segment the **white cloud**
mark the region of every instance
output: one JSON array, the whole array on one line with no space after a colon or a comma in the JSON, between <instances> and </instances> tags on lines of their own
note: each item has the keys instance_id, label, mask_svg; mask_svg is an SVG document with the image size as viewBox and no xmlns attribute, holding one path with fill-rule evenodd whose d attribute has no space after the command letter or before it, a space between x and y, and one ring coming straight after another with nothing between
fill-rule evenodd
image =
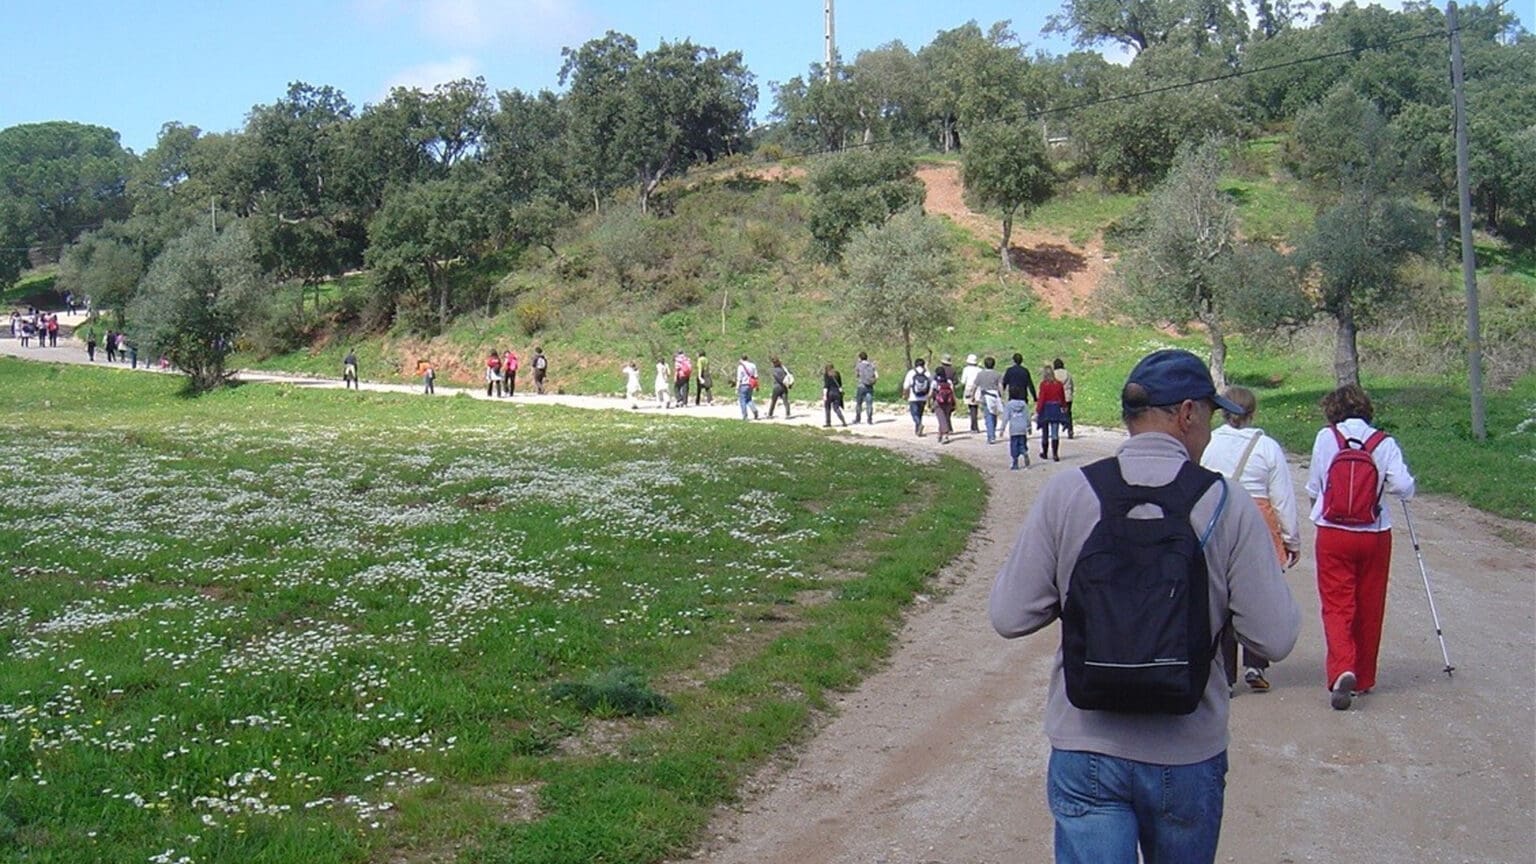
<instances>
[{"instance_id":1,"label":"white cloud","mask_svg":"<svg viewBox=\"0 0 1536 864\"><path fill-rule=\"evenodd\" d=\"M424 63L401 70L391 77L385 84L380 94L375 97L375 103L387 98L390 91L397 87L413 88L429 92L437 85L465 78L473 78L479 74L476 61L473 57L459 56L447 60Z\"/></svg>"}]
</instances>

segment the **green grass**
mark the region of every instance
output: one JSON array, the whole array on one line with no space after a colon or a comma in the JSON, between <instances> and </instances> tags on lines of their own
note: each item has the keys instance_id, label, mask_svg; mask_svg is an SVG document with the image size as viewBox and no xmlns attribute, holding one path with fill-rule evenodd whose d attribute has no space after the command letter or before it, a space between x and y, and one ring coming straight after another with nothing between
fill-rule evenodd
<instances>
[{"instance_id":1,"label":"green grass","mask_svg":"<svg viewBox=\"0 0 1536 864\"><path fill-rule=\"evenodd\" d=\"M28 305L36 305L40 307L53 308L62 305L62 296L56 288L59 269L55 264L25 272L16 282L6 287L0 285L0 308L8 310L12 307Z\"/></svg>"},{"instance_id":2,"label":"green grass","mask_svg":"<svg viewBox=\"0 0 1536 864\"><path fill-rule=\"evenodd\" d=\"M1479 443L1471 436L1471 413L1466 381L1435 376L1395 373L1389 370L1368 370L1361 378L1373 401L1376 424L1397 438L1421 492L1453 495L1482 510L1510 518L1536 522L1536 374L1527 374L1508 389L1485 392L1487 439ZM1324 422L1318 402L1334 387L1332 377L1317 371L1300 370L1281 352L1248 353L1228 370L1231 381L1254 389L1260 403L1256 421L1292 454L1309 455L1316 434Z\"/></svg>"},{"instance_id":3,"label":"green grass","mask_svg":"<svg viewBox=\"0 0 1536 864\"><path fill-rule=\"evenodd\" d=\"M30 474L0 501L0 554L12 566L0 599L0 850L23 861L144 860L167 851L202 862L466 859L486 861L649 861L689 848L712 811L768 753L801 737L831 691L851 686L884 656L901 609L964 544L986 500L977 472L952 460L918 466L879 449L842 445L812 432L726 422L254 385L187 400L175 378L0 360L0 460Z\"/></svg>"},{"instance_id":4,"label":"green grass","mask_svg":"<svg viewBox=\"0 0 1536 864\"><path fill-rule=\"evenodd\" d=\"M1022 228L1048 231L1068 237L1075 245L1085 246L1102 230L1131 213L1141 200L1141 196L1084 189L1073 189L1054 197L1029 214L1021 223Z\"/></svg>"}]
</instances>

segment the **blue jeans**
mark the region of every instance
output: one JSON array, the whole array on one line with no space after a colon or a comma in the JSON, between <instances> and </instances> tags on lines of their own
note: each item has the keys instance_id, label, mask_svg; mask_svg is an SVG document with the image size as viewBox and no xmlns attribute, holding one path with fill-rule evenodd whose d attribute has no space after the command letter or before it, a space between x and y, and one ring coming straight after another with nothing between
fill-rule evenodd
<instances>
[{"instance_id":1,"label":"blue jeans","mask_svg":"<svg viewBox=\"0 0 1536 864\"><path fill-rule=\"evenodd\" d=\"M738 401L741 413L742 419L747 419L749 410L754 418L758 416L758 411L753 401L752 395L753 393L752 388L748 385L743 384L738 387Z\"/></svg>"},{"instance_id":2,"label":"blue jeans","mask_svg":"<svg viewBox=\"0 0 1536 864\"><path fill-rule=\"evenodd\" d=\"M914 423L914 430L916 434L922 435L922 423L926 401L918 400L913 400L909 402L909 412Z\"/></svg>"},{"instance_id":3,"label":"blue jeans","mask_svg":"<svg viewBox=\"0 0 1536 864\"><path fill-rule=\"evenodd\" d=\"M867 385L859 384L856 390L856 396L855 423L859 422L861 412L867 411L868 422L873 424L873 406L874 402L873 391L873 385Z\"/></svg>"},{"instance_id":4,"label":"blue jeans","mask_svg":"<svg viewBox=\"0 0 1536 864\"><path fill-rule=\"evenodd\" d=\"M996 436L999 416L987 411L983 407L983 412L986 432L986 439L988 443L992 443L996 440Z\"/></svg>"},{"instance_id":5,"label":"blue jeans","mask_svg":"<svg viewBox=\"0 0 1536 864\"><path fill-rule=\"evenodd\" d=\"M1028 435L1011 435L1009 439L1009 450L1012 465L1016 465L1022 456L1025 460L1027 466L1028 458L1027 454L1028 446Z\"/></svg>"},{"instance_id":6,"label":"blue jeans","mask_svg":"<svg viewBox=\"0 0 1536 864\"><path fill-rule=\"evenodd\" d=\"M1203 762L1174 766L1154 765L1095 753L1052 749L1048 767L1047 797L1055 822L1055 860L1060 864L1136 864L1138 844L1145 864L1194 864L1215 860L1223 812L1227 755L1225 751Z\"/></svg>"}]
</instances>

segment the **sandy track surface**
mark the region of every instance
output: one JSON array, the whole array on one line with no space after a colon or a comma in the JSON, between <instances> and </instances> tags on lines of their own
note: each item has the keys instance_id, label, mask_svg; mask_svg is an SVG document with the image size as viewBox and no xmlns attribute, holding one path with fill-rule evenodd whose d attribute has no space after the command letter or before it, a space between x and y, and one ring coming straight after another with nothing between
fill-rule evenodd
<instances>
[{"instance_id":1,"label":"sandy track surface","mask_svg":"<svg viewBox=\"0 0 1536 864\"><path fill-rule=\"evenodd\" d=\"M1231 766L1219 861L1531 862L1536 846L1536 551L1536 526L1483 514L1447 497L1425 495L1411 506L1456 674L1447 679L1407 527L1397 526L1379 685L1346 713L1327 707L1310 524L1303 521L1303 560L1287 578L1304 612L1302 636L1294 653L1271 670L1271 693L1238 692L1232 714ZM949 447L912 439L909 421L889 414L873 426L853 427L847 439L919 454L946 453L981 467L991 490L983 529L913 608L886 667L841 697L812 740L769 765L749 782L738 805L720 808L700 847L684 860L797 864L860 862L973 864L1051 860L1051 822L1042 791L1048 746L1040 727L1050 663L1059 637L1056 627L1012 643L993 635L986 617L986 596L1033 496L1049 475L1110 454L1123 436L1114 430L1080 429L1077 440L1063 442L1061 462L1009 472L1005 447L963 434ZM599 397L521 395L507 402L510 411L535 403L623 411L618 400ZM84 363L78 343L40 352L0 338L0 353ZM735 417L735 403L695 409L641 409L676 416ZM251 373L247 379L339 388L339 381ZM767 422L820 426L822 413L800 406L795 420ZM365 390L419 392L416 386L365 384ZM1299 489L1305 466L1292 463Z\"/></svg>"}]
</instances>

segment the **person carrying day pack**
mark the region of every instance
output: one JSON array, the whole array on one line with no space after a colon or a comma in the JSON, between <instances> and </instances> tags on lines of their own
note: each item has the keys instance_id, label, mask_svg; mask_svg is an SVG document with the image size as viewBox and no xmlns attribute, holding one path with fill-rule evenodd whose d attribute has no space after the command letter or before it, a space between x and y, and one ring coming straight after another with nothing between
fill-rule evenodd
<instances>
[{"instance_id":1,"label":"person carrying day pack","mask_svg":"<svg viewBox=\"0 0 1536 864\"><path fill-rule=\"evenodd\" d=\"M924 358L917 358L903 380L902 391L908 403L910 415L913 421L915 434L919 437L923 437L923 416L931 391L932 379L927 370Z\"/></svg>"},{"instance_id":2,"label":"person carrying day pack","mask_svg":"<svg viewBox=\"0 0 1536 864\"><path fill-rule=\"evenodd\" d=\"M1314 441L1306 490L1313 502L1310 516L1316 527L1316 571L1326 645L1325 680L1333 709L1347 710L1356 696L1369 692L1376 684L1377 663L1384 617L1392 541L1390 512L1379 505L1383 494L1389 492L1406 501L1414 495L1416 486L1396 441L1371 425L1375 409L1364 389L1351 383L1328 393L1320 403L1328 425L1319 431Z\"/></svg>"},{"instance_id":3,"label":"person carrying day pack","mask_svg":"<svg viewBox=\"0 0 1536 864\"><path fill-rule=\"evenodd\" d=\"M1234 492L1241 490L1251 497L1268 525L1277 560L1285 570L1298 563L1300 546L1297 505L1289 467L1279 443L1252 424L1258 408L1256 396L1247 388L1232 385L1222 394L1244 410L1242 414L1223 413L1225 422L1213 431L1211 440L1200 460L1201 466L1222 473L1234 483ZM1270 664L1268 659L1248 648L1243 648L1243 680L1253 690L1263 692L1271 689L1265 673ZM1237 643L1229 628L1223 635L1222 649L1229 687L1236 684L1239 657Z\"/></svg>"},{"instance_id":4,"label":"person carrying day pack","mask_svg":"<svg viewBox=\"0 0 1536 864\"><path fill-rule=\"evenodd\" d=\"M536 394L543 395L545 391L545 383L548 365L547 358L539 345L534 348L534 356L532 362Z\"/></svg>"},{"instance_id":5,"label":"person carrying day pack","mask_svg":"<svg viewBox=\"0 0 1536 864\"><path fill-rule=\"evenodd\" d=\"M1061 618L1062 645L1051 674L1043 727L1052 745L1047 774L1048 797L1055 822L1055 857L1058 862L1136 861L1171 861L1207 864L1215 860L1224 802L1230 701L1214 639L1230 620L1241 642L1278 661L1290 653L1299 634L1300 614L1272 550L1263 518L1249 496L1231 493L1224 479L1195 465L1210 440L1214 410L1241 411L1217 394L1205 364L1186 350L1161 350L1140 360L1122 389L1122 411L1130 436L1110 459L1052 476L1035 500L988 599L992 627L1005 638L1024 637Z\"/></svg>"}]
</instances>

